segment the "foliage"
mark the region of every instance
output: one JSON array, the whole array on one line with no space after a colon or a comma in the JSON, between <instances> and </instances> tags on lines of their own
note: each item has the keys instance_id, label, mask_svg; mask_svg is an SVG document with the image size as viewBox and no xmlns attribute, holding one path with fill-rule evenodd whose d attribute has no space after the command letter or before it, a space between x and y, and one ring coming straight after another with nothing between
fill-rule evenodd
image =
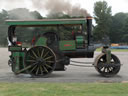
<instances>
[{"instance_id":1,"label":"foliage","mask_svg":"<svg viewBox=\"0 0 128 96\"><path fill-rule=\"evenodd\" d=\"M20 20L18 19L23 20L27 20L38 19L42 19L43 18L40 14L39 12L35 11L30 12L28 9L24 8L18 8L16 9L15 9L8 11L9 17L7 18L11 19ZM22 15L21 16L21 14L22 14Z\"/></svg>"},{"instance_id":2,"label":"foliage","mask_svg":"<svg viewBox=\"0 0 128 96\"><path fill-rule=\"evenodd\" d=\"M62 19L67 18L72 18L68 15L60 12L56 13L52 13L47 15L47 18L57 19L61 19L64 18Z\"/></svg>"},{"instance_id":3,"label":"foliage","mask_svg":"<svg viewBox=\"0 0 128 96\"><path fill-rule=\"evenodd\" d=\"M6 10L2 10L2 12L0 14L0 45L6 46L7 42L6 40L7 36L8 27L9 26L5 25L5 21L8 17L8 12Z\"/></svg>"},{"instance_id":4,"label":"foliage","mask_svg":"<svg viewBox=\"0 0 128 96\"><path fill-rule=\"evenodd\" d=\"M122 42L124 42L128 44L128 17L127 17L124 23L123 27L122 31L123 29L122 34L123 32L122 37Z\"/></svg>"},{"instance_id":5,"label":"foliage","mask_svg":"<svg viewBox=\"0 0 128 96\"><path fill-rule=\"evenodd\" d=\"M112 23L112 19L111 16L112 18L111 11L111 7L108 6L106 1L98 1L100 2L96 2L94 5L94 18L95 20L97 25L95 26L94 33L95 39L98 39L98 41L100 37L100 41L103 37L108 36L109 36L111 21Z\"/></svg>"},{"instance_id":6,"label":"foliage","mask_svg":"<svg viewBox=\"0 0 128 96\"><path fill-rule=\"evenodd\" d=\"M113 16L111 14L111 7L109 7L106 1L99 1L95 3L94 6L94 18L96 22L97 25L94 28L94 36L95 40L100 41L98 40L102 41L104 39L102 38L109 37L111 42L112 43L128 43L128 13L121 13L123 12L118 13Z\"/></svg>"},{"instance_id":7,"label":"foliage","mask_svg":"<svg viewBox=\"0 0 128 96\"><path fill-rule=\"evenodd\" d=\"M122 12L115 14L112 18L112 22L111 26L110 37L112 43L118 43L127 42L126 40L125 42L126 38L124 41L124 37L127 33L128 35L128 29L127 31L128 27L128 24L127 26L128 20L128 13L123 13Z\"/></svg>"}]
</instances>

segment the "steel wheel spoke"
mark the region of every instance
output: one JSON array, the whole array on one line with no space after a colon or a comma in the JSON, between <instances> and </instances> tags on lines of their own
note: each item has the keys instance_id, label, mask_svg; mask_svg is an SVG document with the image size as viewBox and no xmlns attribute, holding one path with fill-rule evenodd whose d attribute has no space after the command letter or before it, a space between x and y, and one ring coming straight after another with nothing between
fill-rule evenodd
<instances>
[{"instance_id":1,"label":"steel wheel spoke","mask_svg":"<svg viewBox=\"0 0 128 96\"><path fill-rule=\"evenodd\" d=\"M108 74L110 71L108 67L107 70Z\"/></svg>"},{"instance_id":2,"label":"steel wheel spoke","mask_svg":"<svg viewBox=\"0 0 128 96\"><path fill-rule=\"evenodd\" d=\"M46 57L49 52L49 51L42 57L45 58Z\"/></svg>"},{"instance_id":3,"label":"steel wheel spoke","mask_svg":"<svg viewBox=\"0 0 128 96\"><path fill-rule=\"evenodd\" d=\"M43 70L42 66L40 66L40 70L41 74L43 74Z\"/></svg>"},{"instance_id":4,"label":"steel wheel spoke","mask_svg":"<svg viewBox=\"0 0 128 96\"><path fill-rule=\"evenodd\" d=\"M109 72L113 71L112 70L110 66L109 68Z\"/></svg>"},{"instance_id":5,"label":"steel wheel spoke","mask_svg":"<svg viewBox=\"0 0 128 96\"><path fill-rule=\"evenodd\" d=\"M49 68L53 69L50 65L46 64L44 65L47 66Z\"/></svg>"},{"instance_id":6,"label":"steel wheel spoke","mask_svg":"<svg viewBox=\"0 0 128 96\"><path fill-rule=\"evenodd\" d=\"M34 60L27 60L27 62L37 62Z\"/></svg>"},{"instance_id":7,"label":"steel wheel spoke","mask_svg":"<svg viewBox=\"0 0 128 96\"><path fill-rule=\"evenodd\" d=\"M50 56L46 58L43 60L47 60L53 57L54 56Z\"/></svg>"},{"instance_id":8,"label":"steel wheel spoke","mask_svg":"<svg viewBox=\"0 0 128 96\"><path fill-rule=\"evenodd\" d=\"M49 63L54 63L54 61L45 61Z\"/></svg>"},{"instance_id":9,"label":"steel wheel spoke","mask_svg":"<svg viewBox=\"0 0 128 96\"><path fill-rule=\"evenodd\" d=\"M38 75L39 70L39 66L38 66L36 71L36 75Z\"/></svg>"},{"instance_id":10,"label":"steel wheel spoke","mask_svg":"<svg viewBox=\"0 0 128 96\"><path fill-rule=\"evenodd\" d=\"M110 73L112 71L110 67L109 70Z\"/></svg>"},{"instance_id":11,"label":"steel wheel spoke","mask_svg":"<svg viewBox=\"0 0 128 96\"><path fill-rule=\"evenodd\" d=\"M103 72L105 72L105 68L106 69L104 66Z\"/></svg>"},{"instance_id":12,"label":"steel wheel spoke","mask_svg":"<svg viewBox=\"0 0 128 96\"><path fill-rule=\"evenodd\" d=\"M43 66L44 70L48 73L48 71L45 66Z\"/></svg>"},{"instance_id":13,"label":"steel wheel spoke","mask_svg":"<svg viewBox=\"0 0 128 96\"><path fill-rule=\"evenodd\" d=\"M40 56L39 49L37 50L38 56L39 58Z\"/></svg>"},{"instance_id":14,"label":"steel wheel spoke","mask_svg":"<svg viewBox=\"0 0 128 96\"><path fill-rule=\"evenodd\" d=\"M104 69L102 68L104 67L99 67L100 70Z\"/></svg>"},{"instance_id":15,"label":"steel wheel spoke","mask_svg":"<svg viewBox=\"0 0 128 96\"><path fill-rule=\"evenodd\" d=\"M105 74L107 72L107 68L105 68Z\"/></svg>"},{"instance_id":16,"label":"steel wheel spoke","mask_svg":"<svg viewBox=\"0 0 128 96\"><path fill-rule=\"evenodd\" d=\"M33 55L37 58L38 58L38 57L34 51L32 50Z\"/></svg>"},{"instance_id":17,"label":"steel wheel spoke","mask_svg":"<svg viewBox=\"0 0 128 96\"><path fill-rule=\"evenodd\" d=\"M103 67L99 67L99 68L101 71Z\"/></svg>"},{"instance_id":18,"label":"steel wheel spoke","mask_svg":"<svg viewBox=\"0 0 128 96\"><path fill-rule=\"evenodd\" d=\"M113 67L111 67L111 70L113 70Z\"/></svg>"},{"instance_id":19,"label":"steel wheel spoke","mask_svg":"<svg viewBox=\"0 0 128 96\"><path fill-rule=\"evenodd\" d=\"M41 53L41 57L43 57L44 52L44 48Z\"/></svg>"},{"instance_id":20,"label":"steel wheel spoke","mask_svg":"<svg viewBox=\"0 0 128 96\"><path fill-rule=\"evenodd\" d=\"M38 66L36 65L35 65L30 72L34 71L34 69Z\"/></svg>"},{"instance_id":21,"label":"steel wheel spoke","mask_svg":"<svg viewBox=\"0 0 128 96\"><path fill-rule=\"evenodd\" d=\"M37 59L35 58L34 57L30 55L28 56L34 59Z\"/></svg>"}]
</instances>

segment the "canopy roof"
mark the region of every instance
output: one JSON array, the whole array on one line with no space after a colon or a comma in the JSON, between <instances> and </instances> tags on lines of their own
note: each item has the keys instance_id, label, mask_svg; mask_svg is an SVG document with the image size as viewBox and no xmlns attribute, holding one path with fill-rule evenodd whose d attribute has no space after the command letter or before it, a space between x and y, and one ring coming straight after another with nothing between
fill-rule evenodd
<instances>
[{"instance_id":1,"label":"canopy roof","mask_svg":"<svg viewBox=\"0 0 128 96\"><path fill-rule=\"evenodd\" d=\"M25 26L34 25L62 25L60 24L65 25L75 25L86 24L86 18L76 18L74 19L45 19L31 20L6 20L6 23L9 25L22 25L20 26L24 25L22 26L27 25Z\"/></svg>"}]
</instances>

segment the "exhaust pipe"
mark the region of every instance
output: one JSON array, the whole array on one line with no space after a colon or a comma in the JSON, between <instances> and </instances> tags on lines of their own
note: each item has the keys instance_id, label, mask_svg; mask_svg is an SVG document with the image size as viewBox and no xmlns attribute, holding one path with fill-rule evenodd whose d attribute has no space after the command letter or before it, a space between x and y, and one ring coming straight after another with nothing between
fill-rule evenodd
<instances>
[{"instance_id":1,"label":"exhaust pipe","mask_svg":"<svg viewBox=\"0 0 128 96\"><path fill-rule=\"evenodd\" d=\"M87 18L86 16L87 22L87 35L88 41L88 45L90 45L90 43L92 35L92 18L93 17L89 16Z\"/></svg>"}]
</instances>

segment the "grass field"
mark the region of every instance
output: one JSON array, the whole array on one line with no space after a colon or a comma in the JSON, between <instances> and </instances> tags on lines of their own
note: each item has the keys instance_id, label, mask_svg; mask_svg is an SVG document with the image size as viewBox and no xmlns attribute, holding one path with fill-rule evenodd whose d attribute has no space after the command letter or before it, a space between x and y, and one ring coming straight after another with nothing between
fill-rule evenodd
<instances>
[{"instance_id":1,"label":"grass field","mask_svg":"<svg viewBox=\"0 0 128 96\"><path fill-rule=\"evenodd\" d=\"M128 84L126 83L88 83L90 84L86 83L0 83L0 96L128 96Z\"/></svg>"}]
</instances>

